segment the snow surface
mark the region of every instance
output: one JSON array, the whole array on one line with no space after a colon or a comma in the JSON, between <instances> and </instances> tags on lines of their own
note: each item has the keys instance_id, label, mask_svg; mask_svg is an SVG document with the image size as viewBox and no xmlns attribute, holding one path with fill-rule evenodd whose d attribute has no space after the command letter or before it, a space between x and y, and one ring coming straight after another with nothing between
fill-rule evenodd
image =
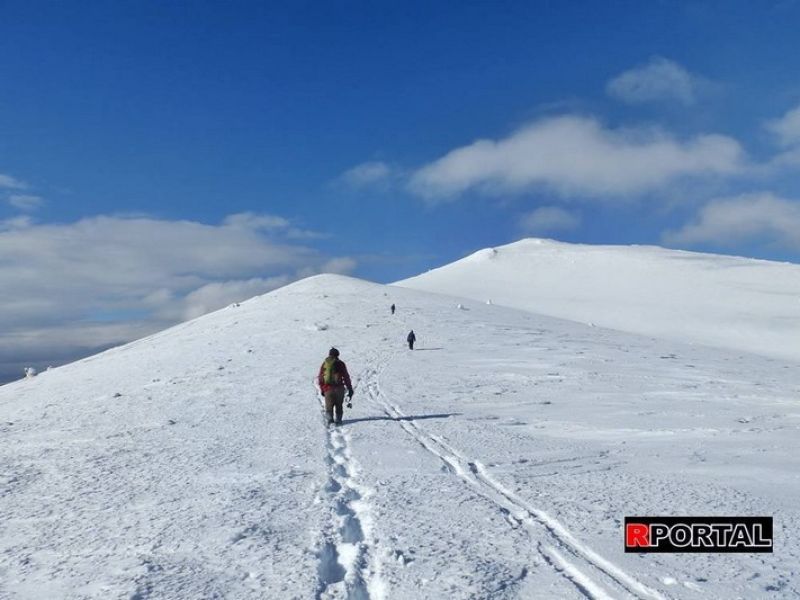
<instances>
[{"instance_id":1,"label":"snow surface","mask_svg":"<svg viewBox=\"0 0 800 600\"><path fill-rule=\"evenodd\" d=\"M0 388L0 599L320 598L387 599L502 598L780 598L800 596L800 435L800 376L796 362L645 337L492 305L335 276L317 276L84 360ZM775 554L623 554L622 522L625 515L775 515ZM357 394L341 428L325 428L314 377L331 344L339 347L354 379ZM408 351L404 338L411 327L418 334L417 349Z\"/></svg>"},{"instance_id":2,"label":"snow surface","mask_svg":"<svg viewBox=\"0 0 800 600\"><path fill-rule=\"evenodd\" d=\"M769 356L800 361L800 265L642 246L603 246L572 244L540 239L527 239L504 246L482 250L459 261L397 283L404 287L491 302L537 313L630 332L763 354Z\"/></svg>"}]
</instances>

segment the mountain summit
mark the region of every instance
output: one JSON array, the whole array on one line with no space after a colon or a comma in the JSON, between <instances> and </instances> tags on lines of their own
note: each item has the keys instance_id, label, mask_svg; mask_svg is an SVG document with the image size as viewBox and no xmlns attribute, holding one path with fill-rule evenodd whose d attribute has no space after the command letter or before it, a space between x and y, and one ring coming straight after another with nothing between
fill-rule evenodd
<instances>
[{"instance_id":1,"label":"mountain summit","mask_svg":"<svg viewBox=\"0 0 800 600\"><path fill-rule=\"evenodd\" d=\"M525 239L512 244L481 250L459 261L397 283L398 286L495 303L536 313L629 332L749 352L799 361L800 351L800 265L719 255L672 250L649 246L602 246L571 244L540 239Z\"/></svg>"}]
</instances>

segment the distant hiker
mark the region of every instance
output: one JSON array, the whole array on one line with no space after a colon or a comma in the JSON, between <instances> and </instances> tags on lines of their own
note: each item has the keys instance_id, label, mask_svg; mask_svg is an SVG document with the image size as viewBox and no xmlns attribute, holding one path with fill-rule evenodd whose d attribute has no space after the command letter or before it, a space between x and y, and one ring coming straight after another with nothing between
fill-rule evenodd
<instances>
[{"instance_id":1,"label":"distant hiker","mask_svg":"<svg viewBox=\"0 0 800 600\"><path fill-rule=\"evenodd\" d=\"M335 348L331 348L327 357L321 365L318 377L318 381L321 392L325 399L325 409L328 424L334 423L334 408L336 415L335 424L342 424L343 407L345 387L348 393L348 408L351 407L351 400L354 393L348 371L344 362L339 359L339 351Z\"/></svg>"},{"instance_id":2,"label":"distant hiker","mask_svg":"<svg viewBox=\"0 0 800 600\"><path fill-rule=\"evenodd\" d=\"M396 309L395 304L392 304L390 308L391 310L391 314L394 315Z\"/></svg>"},{"instance_id":3,"label":"distant hiker","mask_svg":"<svg viewBox=\"0 0 800 600\"><path fill-rule=\"evenodd\" d=\"M416 337L413 330L411 330L407 337L407 341L409 346L409 349L413 350L414 342L416 341Z\"/></svg>"}]
</instances>

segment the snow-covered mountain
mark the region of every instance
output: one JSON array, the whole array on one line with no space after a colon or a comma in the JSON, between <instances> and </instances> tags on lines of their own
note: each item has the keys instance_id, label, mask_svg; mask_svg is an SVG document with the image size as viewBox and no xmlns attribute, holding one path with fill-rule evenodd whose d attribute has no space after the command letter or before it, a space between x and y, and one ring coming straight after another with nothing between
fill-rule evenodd
<instances>
[{"instance_id":1,"label":"snow-covered mountain","mask_svg":"<svg viewBox=\"0 0 800 600\"><path fill-rule=\"evenodd\" d=\"M571 244L539 239L526 239L509 245L482 250L462 260L397 283L404 287L488 301L537 313L635 333L738 350L800 361L800 265L642 246L600 246Z\"/></svg>"},{"instance_id":2,"label":"snow-covered mountain","mask_svg":"<svg viewBox=\"0 0 800 600\"><path fill-rule=\"evenodd\" d=\"M317 276L78 362L0 388L0 599L326 598L780 598L800 595L800 507L799 373L796 362L659 339L396 286L384 286L338 276ZM623 554L622 521L626 515L775 515L775 554ZM313 377L331 344L337 346L353 377L357 394L341 428L326 429ZM484 281L486 298L527 306L529 280L517 273L498 290L497 279ZM413 327L419 340L413 353L405 345L405 335ZM673 297L690 298L676 277Z\"/></svg>"}]
</instances>

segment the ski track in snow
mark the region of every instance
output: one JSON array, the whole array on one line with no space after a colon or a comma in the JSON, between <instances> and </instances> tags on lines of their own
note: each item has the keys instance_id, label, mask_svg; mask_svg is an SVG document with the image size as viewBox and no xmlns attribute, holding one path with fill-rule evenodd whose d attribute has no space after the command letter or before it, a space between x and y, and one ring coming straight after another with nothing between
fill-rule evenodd
<instances>
[{"instance_id":1,"label":"ski track in snow","mask_svg":"<svg viewBox=\"0 0 800 600\"><path fill-rule=\"evenodd\" d=\"M521 523L531 534L532 539L545 561L574 584L581 594L593 600L605 600L622 597L655 600L666 600L666 596L642 583L597 553L574 537L564 525L544 511L530 505L491 477L480 462L466 457L439 437L427 433L412 420L408 419L401 409L382 392L379 382L380 366L374 364L371 369L367 369L360 385L366 389L366 396L388 416L392 418L426 450L440 459L450 471L476 490L483 497L496 505L512 528L518 528ZM561 551L569 555L571 560L566 559ZM605 591L605 586L611 590L610 594ZM578 561L580 567L570 561Z\"/></svg>"},{"instance_id":2,"label":"ski track in snow","mask_svg":"<svg viewBox=\"0 0 800 600\"><path fill-rule=\"evenodd\" d=\"M719 350L668 343L472 303L457 310L456 299L322 275L106 353L0 389L0 600L79 600L187 598L365 600L569 598L798 598L798 443L800 426L798 365ZM776 553L767 555L623 555L621 546L621 517L632 514L775 514ZM343 349L354 373L357 404L342 428L326 428L306 370L333 344ZM419 351L409 352L402 343L412 324L419 333ZM389 293L401 309L391 321L386 316Z\"/></svg>"},{"instance_id":3,"label":"ski track in snow","mask_svg":"<svg viewBox=\"0 0 800 600\"><path fill-rule=\"evenodd\" d=\"M370 510L367 499L372 492L359 483L356 476L356 464L351 454L349 434L335 425L326 424L326 451L325 460L328 471L328 478L321 492L322 500L328 502L331 508L331 521L322 534L316 554L318 559L316 600L322 600L344 598L348 600L383 600L384 592L372 528ZM314 392L319 398L319 390Z\"/></svg>"}]
</instances>

